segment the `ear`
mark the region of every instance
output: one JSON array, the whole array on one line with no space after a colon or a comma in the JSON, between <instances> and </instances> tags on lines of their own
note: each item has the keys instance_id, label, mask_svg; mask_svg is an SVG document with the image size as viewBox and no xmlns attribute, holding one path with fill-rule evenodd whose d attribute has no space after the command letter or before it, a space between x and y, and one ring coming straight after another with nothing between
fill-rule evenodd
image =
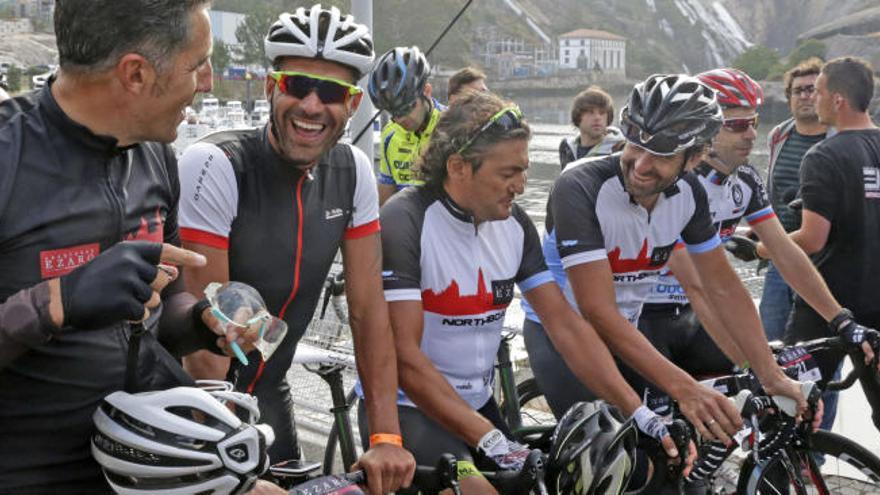
<instances>
[{"instance_id":1,"label":"ear","mask_svg":"<svg viewBox=\"0 0 880 495\"><path fill-rule=\"evenodd\" d=\"M358 94L349 99L347 104L349 115L353 115L357 110L362 101L364 93L362 92Z\"/></svg>"},{"instance_id":2,"label":"ear","mask_svg":"<svg viewBox=\"0 0 880 495\"><path fill-rule=\"evenodd\" d=\"M142 55L134 53L128 53L121 57L114 70L114 73L121 86L127 91L133 94L140 95L146 95L156 82L158 76L154 66L145 58Z\"/></svg>"},{"instance_id":3,"label":"ear","mask_svg":"<svg viewBox=\"0 0 880 495\"><path fill-rule=\"evenodd\" d=\"M472 167L459 153L455 153L448 157L446 162L447 172L449 179L456 182L461 181L469 177L472 172Z\"/></svg>"},{"instance_id":4,"label":"ear","mask_svg":"<svg viewBox=\"0 0 880 495\"><path fill-rule=\"evenodd\" d=\"M432 94L432 87L431 83L426 83L424 89L423 93L426 97L430 99Z\"/></svg>"},{"instance_id":5,"label":"ear","mask_svg":"<svg viewBox=\"0 0 880 495\"><path fill-rule=\"evenodd\" d=\"M265 96L267 100L271 100L273 91L276 86L276 81L274 78L267 74L265 80L265 84L264 88Z\"/></svg>"}]
</instances>

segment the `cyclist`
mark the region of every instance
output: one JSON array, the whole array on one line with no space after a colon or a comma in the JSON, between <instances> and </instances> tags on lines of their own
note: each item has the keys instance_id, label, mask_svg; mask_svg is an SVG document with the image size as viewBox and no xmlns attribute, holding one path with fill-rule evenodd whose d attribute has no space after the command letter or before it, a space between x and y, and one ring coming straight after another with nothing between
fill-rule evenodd
<instances>
[{"instance_id":1,"label":"cyclist","mask_svg":"<svg viewBox=\"0 0 880 495\"><path fill-rule=\"evenodd\" d=\"M766 253L794 289L805 297L828 321L842 310L806 255L785 233L771 206L759 174L748 162L757 134L758 110L763 100L763 88L746 74L736 69L723 68L701 73L696 77L715 91L723 110L724 119L707 158L696 166L693 171L706 192L714 226L725 246L741 259L751 261L757 258L755 243L746 237L734 235L737 226L744 217L755 235L765 243ZM700 320L706 322L706 326L722 339L726 337L713 309L699 292L700 282L688 256L677 249L670 259L670 269L679 276L692 273L686 296L673 275L664 269L644 305L638 327L663 354L685 370L695 375L731 372L732 365L719 351L693 315L689 299L693 300ZM743 362L742 353L737 349L730 353L739 363Z\"/></svg>"},{"instance_id":2,"label":"cyclist","mask_svg":"<svg viewBox=\"0 0 880 495\"><path fill-rule=\"evenodd\" d=\"M656 415L640 404L640 399L619 374L609 353L590 325L569 307L543 261L536 229L526 214L513 200L523 192L529 160L527 151L530 129L516 107L489 92L468 92L458 97L439 120L435 136L421 161L427 184L398 193L382 208L385 298L389 303L403 393L398 402L405 445L413 451L419 464L433 465L442 453L451 452L459 461L488 458L504 469L520 469L529 450L513 441L492 396L494 359L499 347L505 310L514 297L514 284L548 322L549 332L578 376L628 415L633 415L640 428L655 438L662 438L668 452L675 456L674 445ZM492 487L468 464L464 473L463 492L492 494ZM362 439L366 440L369 429L360 415Z\"/></svg>"},{"instance_id":3,"label":"cyclist","mask_svg":"<svg viewBox=\"0 0 880 495\"><path fill-rule=\"evenodd\" d=\"M475 67L467 66L455 72L447 81L447 100L451 103L454 99L467 90L484 91L489 91L486 82L487 75L481 70Z\"/></svg>"},{"instance_id":4,"label":"cyclist","mask_svg":"<svg viewBox=\"0 0 880 495\"><path fill-rule=\"evenodd\" d=\"M601 87L593 85L579 93L573 101L571 111L571 123L579 130L577 134L563 138L559 146L561 170L569 163L587 156L604 156L620 150L623 146L624 140L619 129L611 125L614 114L613 102L610 96Z\"/></svg>"},{"instance_id":5,"label":"cyclist","mask_svg":"<svg viewBox=\"0 0 880 495\"><path fill-rule=\"evenodd\" d=\"M227 371L239 388L257 396L263 417L275 430L276 440L268 453L276 461L299 458L289 385L285 377L300 339L313 316L323 284L337 251L342 247L348 304L359 372L365 384L371 429L381 435L359 462L368 473L371 493L384 493L409 484L415 466L411 455L400 447L399 428L394 403L397 385L392 335L381 291L381 250L376 186L370 162L358 148L336 142L362 99L362 91L354 84L372 64L374 53L368 29L334 7L325 9L318 5L281 14L265 38L265 52L274 69L266 78L265 88L271 108L270 120L261 128L228 130L207 136L186 150L181 158L181 234L184 245L207 256L207 266L187 271L189 290L199 294L209 282L241 281L258 289L271 313L286 321L289 331L268 363L253 352L248 364L226 358L217 366L192 359L186 364L201 378L223 378Z\"/></svg>"},{"instance_id":6,"label":"cyclist","mask_svg":"<svg viewBox=\"0 0 880 495\"><path fill-rule=\"evenodd\" d=\"M417 46L392 48L378 60L370 76L368 91L374 106L389 113L392 119L382 130L380 148L380 165L378 179L379 200L381 205L396 192L406 187L420 185L424 182L413 166L430 139L441 113L446 108L432 97L432 86L427 81L430 74L430 65Z\"/></svg>"},{"instance_id":7,"label":"cyclist","mask_svg":"<svg viewBox=\"0 0 880 495\"><path fill-rule=\"evenodd\" d=\"M874 91L873 70L867 62L854 56L831 60L823 66L816 82L816 109L820 123L837 128L837 133L812 147L805 155L801 167L801 195L803 199L802 223L800 229L790 234L791 238L811 256L833 295L846 307L830 320L819 308L813 307L801 295L795 300L793 314L784 336L787 342L823 337L839 332L854 345L862 345L867 363L874 357L870 345L864 341L866 333L856 320L872 328L880 327L880 311L877 307L876 295L880 289L880 271L875 260L880 244L880 153L880 133L867 111ZM824 377L831 377L840 364L841 356L827 355L817 359ZM758 244L758 253L763 254L766 250L764 245ZM835 414L832 403L830 414Z\"/></svg>"},{"instance_id":8,"label":"cyclist","mask_svg":"<svg viewBox=\"0 0 880 495\"><path fill-rule=\"evenodd\" d=\"M772 129L767 138L770 150L767 177L767 192L775 212L787 233L800 228L800 214L787 206L795 198L800 185L799 172L803 157L808 149L835 132L819 122L815 107L815 81L821 69L822 61L814 57L802 62L785 73L783 78L786 97L792 116ZM782 340L785 326L791 312L794 294L776 268L771 262L765 275L760 305L760 314L769 340Z\"/></svg>"},{"instance_id":9,"label":"cyclist","mask_svg":"<svg viewBox=\"0 0 880 495\"><path fill-rule=\"evenodd\" d=\"M544 253L551 269L571 301L594 326L617 357L671 396L702 436L727 441L741 423L736 410L724 396L702 386L660 354L635 327L643 302L680 238L685 243L700 274L708 298L731 337L750 362L768 391L796 398L801 412L807 407L798 385L781 372L769 351L752 300L727 261L711 219L706 193L696 177L684 171L697 164L722 123L722 111L713 90L687 75L655 75L636 85L621 113L622 130L627 142L621 154L583 160L565 168L549 196ZM575 402L595 397L566 368L532 308L528 306L524 332L533 372L556 415ZM643 383L630 372L631 383Z\"/></svg>"},{"instance_id":10,"label":"cyclist","mask_svg":"<svg viewBox=\"0 0 880 495\"><path fill-rule=\"evenodd\" d=\"M168 351L184 354L203 336L212 345L217 337L202 326L195 328L191 309L196 299L186 293L175 269L158 269L158 263L199 263L200 256L170 246L179 243L177 220L178 178L170 143L186 106L198 92L211 90L210 27L207 1L120 2L116 0L69 0L57 3L54 14L60 67L44 88L1 103L0 110L0 301L4 301L0 327L0 491L8 493L105 493L109 489L87 447L93 424L90 417L104 396L123 388L133 321L142 320L136 389L149 390L190 382Z\"/></svg>"}]
</instances>

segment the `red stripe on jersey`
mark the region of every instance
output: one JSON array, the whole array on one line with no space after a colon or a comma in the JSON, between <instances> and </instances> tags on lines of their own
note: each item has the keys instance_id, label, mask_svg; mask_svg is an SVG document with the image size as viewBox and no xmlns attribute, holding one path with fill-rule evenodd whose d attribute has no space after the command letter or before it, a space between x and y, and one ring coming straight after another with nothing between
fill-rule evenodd
<instances>
[{"instance_id":1,"label":"red stripe on jersey","mask_svg":"<svg viewBox=\"0 0 880 495\"><path fill-rule=\"evenodd\" d=\"M345 240L357 239L379 232L381 229L379 219L373 221L359 226L346 229L344 236Z\"/></svg>"},{"instance_id":2,"label":"red stripe on jersey","mask_svg":"<svg viewBox=\"0 0 880 495\"><path fill-rule=\"evenodd\" d=\"M228 250L229 246L229 241L227 237L204 231L188 228L180 227L180 233L181 239L184 241L207 246L219 249Z\"/></svg>"},{"instance_id":3,"label":"red stripe on jersey","mask_svg":"<svg viewBox=\"0 0 880 495\"><path fill-rule=\"evenodd\" d=\"M479 270L476 294L464 296L460 295L457 281L452 280L449 286L438 294L429 289L422 291L422 302L424 310L439 314L451 316L483 314L487 312L506 308L508 304L494 304L494 295L486 287L482 270Z\"/></svg>"}]
</instances>

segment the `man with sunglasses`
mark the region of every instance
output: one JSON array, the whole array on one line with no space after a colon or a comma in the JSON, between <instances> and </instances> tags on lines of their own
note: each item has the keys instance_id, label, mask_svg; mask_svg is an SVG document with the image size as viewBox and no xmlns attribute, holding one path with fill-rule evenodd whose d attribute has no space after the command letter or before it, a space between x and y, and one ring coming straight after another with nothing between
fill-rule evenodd
<instances>
[{"instance_id":1,"label":"man with sunglasses","mask_svg":"<svg viewBox=\"0 0 880 495\"><path fill-rule=\"evenodd\" d=\"M723 116L714 91L696 79L685 75L655 75L636 85L621 113L621 129L627 141L622 153L570 163L556 182L548 200L544 250L546 261L571 302L593 324L615 355L630 368L623 371L638 392L650 381L678 402L681 409L703 437L727 441L742 423L736 410L724 396L699 384L691 376L664 357L636 328L643 304L678 243L685 244L702 279L706 296L715 308L732 341L748 359L766 389L795 399L801 412L807 407L798 385L783 374L770 353L751 298L727 260L712 220L706 192L697 177L684 171L700 162L703 152L722 124ZM556 415L576 401L594 399L594 393L584 387L559 358L559 350L547 337L540 318L527 307L524 336L535 376Z\"/></svg>"},{"instance_id":2,"label":"man with sunglasses","mask_svg":"<svg viewBox=\"0 0 880 495\"><path fill-rule=\"evenodd\" d=\"M381 57L371 72L368 88L369 95L375 107L391 114L391 122L386 125L381 134L378 185L380 205L384 204L393 194L404 188L424 184L420 174L413 166L428 143L442 111L446 108L433 98L431 84L427 82L430 74L430 65L417 46L392 48Z\"/></svg>"},{"instance_id":3,"label":"man with sunglasses","mask_svg":"<svg viewBox=\"0 0 880 495\"><path fill-rule=\"evenodd\" d=\"M458 459L463 493L494 494L494 489L472 467L471 462L489 461L485 468L520 469L529 450L513 440L493 398L494 366L506 309L514 297L515 284L547 322L548 331L580 378L637 423L643 431L662 442L672 457L678 453L658 417L640 404L640 399L619 374L608 351L591 326L568 305L545 265L535 225L513 199L525 190L530 130L517 107L488 92L466 92L456 99L440 119L436 135L421 158L426 184L397 193L382 209L384 286L395 336L401 386L406 395L398 400L405 445L413 451L420 465L434 465L442 453L452 453ZM361 409L361 434L365 441L368 430Z\"/></svg>"},{"instance_id":4,"label":"man with sunglasses","mask_svg":"<svg viewBox=\"0 0 880 495\"><path fill-rule=\"evenodd\" d=\"M181 236L186 246L207 256L208 266L187 272L189 290L200 294L210 282L241 281L259 290L270 312L287 322L288 333L271 358L264 363L255 351L244 360L187 359L186 366L199 378L231 378L239 389L257 395L263 417L275 430L276 439L268 454L275 461L299 458L289 385L285 378L298 343L313 316L326 277L337 251L342 248L349 314L359 372L364 385L372 439L369 450L359 459L359 467L366 470L371 494L387 493L409 484L415 467L412 456L402 448L395 404L397 386L394 348L387 310L381 291L381 248L376 185L371 162L358 148L337 143L363 95L356 82L371 67L374 55L369 29L334 7L325 9L319 5L281 14L265 37L265 51L274 66L264 85L271 109L269 122L261 128L216 132L187 149L181 159Z\"/></svg>"},{"instance_id":5,"label":"man with sunglasses","mask_svg":"<svg viewBox=\"0 0 880 495\"><path fill-rule=\"evenodd\" d=\"M768 136L770 153L767 177L767 191L774 211L787 233L799 229L801 222L800 213L789 208L788 204L796 197L800 184L799 175L802 159L808 149L825 138L827 132L834 132L819 121L815 106L815 82L821 70L822 62L816 57L802 62L784 74L785 94L792 116L772 129ZM775 266L771 262L765 275L760 307L762 321L769 340L782 340L795 295Z\"/></svg>"}]
</instances>

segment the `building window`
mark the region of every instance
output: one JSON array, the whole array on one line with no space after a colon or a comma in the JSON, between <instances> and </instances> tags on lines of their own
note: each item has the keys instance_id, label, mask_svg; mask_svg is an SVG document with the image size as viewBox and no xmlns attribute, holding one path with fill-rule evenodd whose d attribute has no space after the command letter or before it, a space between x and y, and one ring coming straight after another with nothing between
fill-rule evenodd
<instances>
[{"instance_id":1,"label":"building window","mask_svg":"<svg viewBox=\"0 0 880 495\"><path fill-rule=\"evenodd\" d=\"M564 59L564 64L567 65L569 64L569 58L567 57L565 58Z\"/></svg>"},{"instance_id":2,"label":"building window","mask_svg":"<svg viewBox=\"0 0 880 495\"><path fill-rule=\"evenodd\" d=\"M581 41L580 45L583 46L585 45L585 40L583 39L579 40Z\"/></svg>"},{"instance_id":3,"label":"building window","mask_svg":"<svg viewBox=\"0 0 880 495\"><path fill-rule=\"evenodd\" d=\"M566 39L564 42L564 46L568 46L569 44L569 40Z\"/></svg>"}]
</instances>

